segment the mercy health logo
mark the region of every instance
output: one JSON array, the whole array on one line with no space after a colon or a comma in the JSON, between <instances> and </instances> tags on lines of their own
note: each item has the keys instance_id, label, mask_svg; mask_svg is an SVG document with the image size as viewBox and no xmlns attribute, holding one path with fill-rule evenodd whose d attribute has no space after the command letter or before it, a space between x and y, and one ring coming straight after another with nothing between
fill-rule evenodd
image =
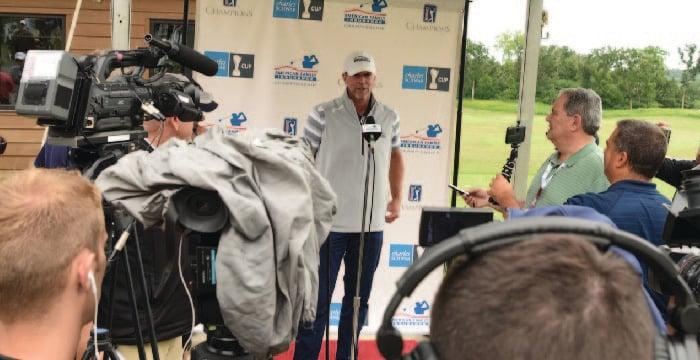
<instances>
[{"instance_id":1,"label":"mercy health logo","mask_svg":"<svg viewBox=\"0 0 700 360\"><path fill-rule=\"evenodd\" d=\"M387 0L373 0L364 2L355 7L345 9L344 14L344 23L346 27L355 27L371 29L383 29L386 24L386 20L387 14L383 11L388 7Z\"/></svg>"},{"instance_id":2,"label":"mercy health logo","mask_svg":"<svg viewBox=\"0 0 700 360\"><path fill-rule=\"evenodd\" d=\"M274 78L276 83L280 84L298 86L316 86L318 82L318 72L314 67L319 64L319 61L315 54L308 54L298 59L292 60L287 64L278 66L274 68Z\"/></svg>"},{"instance_id":3,"label":"mercy health logo","mask_svg":"<svg viewBox=\"0 0 700 360\"><path fill-rule=\"evenodd\" d=\"M450 69L448 68L429 67L419 66L409 66L405 65L403 68L403 73L402 88L405 89L424 90L443 91L449 91L450 77Z\"/></svg>"},{"instance_id":4,"label":"mercy health logo","mask_svg":"<svg viewBox=\"0 0 700 360\"><path fill-rule=\"evenodd\" d=\"M428 327L430 324L430 313L431 305L425 300L420 300L415 302L410 306L404 307L397 311L392 320L392 325L396 326L413 327Z\"/></svg>"},{"instance_id":5,"label":"mercy health logo","mask_svg":"<svg viewBox=\"0 0 700 360\"><path fill-rule=\"evenodd\" d=\"M242 124L248 121L248 118L244 112L234 112L228 117L221 118L217 121L224 125L226 129L228 134L230 135L241 132L247 130L247 127Z\"/></svg>"},{"instance_id":6,"label":"mercy health logo","mask_svg":"<svg viewBox=\"0 0 700 360\"><path fill-rule=\"evenodd\" d=\"M278 18L298 19L305 20L312 20L321 21L323 16L324 0L274 0L273 9L273 17Z\"/></svg>"},{"instance_id":7,"label":"mercy health logo","mask_svg":"<svg viewBox=\"0 0 700 360\"><path fill-rule=\"evenodd\" d=\"M401 151L421 153L430 153L428 154L437 153L441 148L441 138L440 134L444 131L439 124L435 123L436 124L428 124L427 126L407 135L401 136Z\"/></svg>"},{"instance_id":8,"label":"mercy health logo","mask_svg":"<svg viewBox=\"0 0 700 360\"><path fill-rule=\"evenodd\" d=\"M422 15L422 22L415 21L411 22L406 22L406 28L408 31L431 32L438 32L445 33L450 32L450 26L446 25L440 25L437 20L438 6L430 4L425 4L423 8Z\"/></svg>"},{"instance_id":9,"label":"mercy health logo","mask_svg":"<svg viewBox=\"0 0 700 360\"><path fill-rule=\"evenodd\" d=\"M204 55L215 61L218 65L218 69L215 76L225 77L254 78L254 54L245 54L224 52L212 51L205 51Z\"/></svg>"},{"instance_id":10,"label":"mercy health logo","mask_svg":"<svg viewBox=\"0 0 700 360\"><path fill-rule=\"evenodd\" d=\"M416 250L414 245L406 244L390 244L389 267L399 267L406 268L410 266L416 258Z\"/></svg>"},{"instance_id":11,"label":"mercy health logo","mask_svg":"<svg viewBox=\"0 0 700 360\"><path fill-rule=\"evenodd\" d=\"M244 7L245 4L253 3L254 0L222 0L221 5L219 6L205 6L205 15L218 16L243 17L253 17L253 7Z\"/></svg>"}]
</instances>

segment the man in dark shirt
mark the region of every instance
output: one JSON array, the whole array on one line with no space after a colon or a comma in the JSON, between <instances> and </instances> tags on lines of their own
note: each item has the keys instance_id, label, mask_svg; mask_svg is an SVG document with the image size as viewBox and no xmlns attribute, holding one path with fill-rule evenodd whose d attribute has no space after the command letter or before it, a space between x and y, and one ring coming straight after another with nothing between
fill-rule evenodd
<instances>
[{"instance_id":1,"label":"man in dark shirt","mask_svg":"<svg viewBox=\"0 0 700 360\"><path fill-rule=\"evenodd\" d=\"M669 158L665 158L656 176L658 178L672 186L677 188L680 187L682 180L682 171L691 169L700 164L700 146L699 148L695 160L684 160Z\"/></svg>"},{"instance_id":2,"label":"man in dark shirt","mask_svg":"<svg viewBox=\"0 0 700 360\"><path fill-rule=\"evenodd\" d=\"M605 174L611 184L608 190L600 193L588 193L575 196L567 200L566 204L588 206L607 216L621 229L637 235L648 240L655 245L663 245L662 234L667 212L663 204L670 204L669 200L660 194L651 180L657 172L664 159L667 147L667 142L661 130L653 124L637 120L623 120L618 122L617 127L607 140L604 156L604 164Z\"/></svg>"},{"instance_id":3,"label":"man in dark shirt","mask_svg":"<svg viewBox=\"0 0 700 360\"><path fill-rule=\"evenodd\" d=\"M588 193L575 196L567 200L566 205L577 205L590 207L609 217L618 228L639 236L658 246L663 244L662 235L668 211L664 205L669 205L670 201L658 192L651 180L657 172L663 161L667 150L667 141L661 129L653 124L638 120L623 120L618 122L617 127L607 140L604 155L604 166L605 174L611 184L607 191L599 193ZM663 311L666 307L666 298L648 288L647 269L643 267L645 284L659 309Z\"/></svg>"}]
</instances>

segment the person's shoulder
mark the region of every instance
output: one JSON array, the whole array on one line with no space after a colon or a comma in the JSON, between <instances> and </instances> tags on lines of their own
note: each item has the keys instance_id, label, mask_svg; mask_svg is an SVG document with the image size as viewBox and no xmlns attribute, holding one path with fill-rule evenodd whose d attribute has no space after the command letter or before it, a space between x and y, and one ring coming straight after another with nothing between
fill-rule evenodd
<instances>
[{"instance_id":1,"label":"person's shoulder","mask_svg":"<svg viewBox=\"0 0 700 360\"><path fill-rule=\"evenodd\" d=\"M312 107L312 109L320 114L324 114L332 111L335 109L339 109L343 108L343 100L342 96L340 96L320 103Z\"/></svg>"},{"instance_id":2,"label":"person's shoulder","mask_svg":"<svg viewBox=\"0 0 700 360\"><path fill-rule=\"evenodd\" d=\"M394 120L399 118L398 112L391 107L391 106L380 101L375 99L375 105L376 109L375 111L379 112L380 110L382 114L388 118Z\"/></svg>"},{"instance_id":3,"label":"person's shoulder","mask_svg":"<svg viewBox=\"0 0 700 360\"><path fill-rule=\"evenodd\" d=\"M608 193L604 192L599 193L591 192L586 192L588 193L579 194L571 197L563 204L568 205L572 205L585 206L593 208L597 210L603 205L607 202Z\"/></svg>"}]
</instances>

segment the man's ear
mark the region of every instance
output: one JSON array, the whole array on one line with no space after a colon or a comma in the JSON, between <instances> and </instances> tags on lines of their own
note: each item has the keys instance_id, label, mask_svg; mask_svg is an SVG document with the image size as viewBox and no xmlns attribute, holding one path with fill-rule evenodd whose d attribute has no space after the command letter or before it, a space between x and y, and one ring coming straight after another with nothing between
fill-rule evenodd
<instances>
[{"instance_id":1,"label":"man's ear","mask_svg":"<svg viewBox=\"0 0 700 360\"><path fill-rule=\"evenodd\" d=\"M627 152L621 151L615 155L616 164L621 168L627 167L629 163L629 157Z\"/></svg>"},{"instance_id":2,"label":"man's ear","mask_svg":"<svg viewBox=\"0 0 700 360\"><path fill-rule=\"evenodd\" d=\"M174 117L170 117L166 118L166 122L175 130L177 131L181 125L182 122L180 120L177 116L172 116Z\"/></svg>"},{"instance_id":3,"label":"man's ear","mask_svg":"<svg viewBox=\"0 0 700 360\"><path fill-rule=\"evenodd\" d=\"M583 128L582 123L582 119L580 115L581 114L574 114L573 117L573 121L571 126L572 130L582 129Z\"/></svg>"},{"instance_id":4,"label":"man's ear","mask_svg":"<svg viewBox=\"0 0 700 360\"><path fill-rule=\"evenodd\" d=\"M74 273L78 278L78 282L81 288L83 288L90 293L90 285L89 272L95 272L97 268L97 259L95 253L87 249L82 249L75 258L73 262L73 266L75 270Z\"/></svg>"}]
</instances>

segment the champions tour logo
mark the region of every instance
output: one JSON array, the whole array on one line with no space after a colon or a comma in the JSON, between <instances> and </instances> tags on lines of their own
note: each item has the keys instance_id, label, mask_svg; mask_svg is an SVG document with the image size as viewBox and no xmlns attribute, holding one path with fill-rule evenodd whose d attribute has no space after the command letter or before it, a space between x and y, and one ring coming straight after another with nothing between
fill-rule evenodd
<instances>
[{"instance_id":1,"label":"champions tour logo","mask_svg":"<svg viewBox=\"0 0 700 360\"><path fill-rule=\"evenodd\" d=\"M422 22L406 22L406 28L408 31L431 32L443 32L445 33L450 32L450 26L446 25L440 25L437 20L438 6L430 4L425 4L423 8L422 15Z\"/></svg>"},{"instance_id":2,"label":"champions tour logo","mask_svg":"<svg viewBox=\"0 0 700 360\"><path fill-rule=\"evenodd\" d=\"M396 326L411 327L429 327L430 323L430 311L431 307L426 300L420 300L413 303L409 306L403 307L392 317L392 325Z\"/></svg>"},{"instance_id":3,"label":"champions tour logo","mask_svg":"<svg viewBox=\"0 0 700 360\"><path fill-rule=\"evenodd\" d=\"M346 27L356 27L372 29L383 29L386 24L386 16L385 9L388 7L387 0L373 0L364 2L355 7L346 9L344 12L344 22Z\"/></svg>"},{"instance_id":4,"label":"champions tour logo","mask_svg":"<svg viewBox=\"0 0 700 360\"><path fill-rule=\"evenodd\" d=\"M401 136L401 151L421 153L437 153L441 148L441 139L440 134L444 131L439 124L428 124L426 127L419 129L408 135Z\"/></svg>"},{"instance_id":5,"label":"champions tour logo","mask_svg":"<svg viewBox=\"0 0 700 360\"><path fill-rule=\"evenodd\" d=\"M242 125L249 120L244 112L240 112L238 113L234 112L228 117L221 118L217 121L224 125L226 129L228 134L230 135L241 132L247 130L247 126Z\"/></svg>"},{"instance_id":6,"label":"champions tour logo","mask_svg":"<svg viewBox=\"0 0 700 360\"><path fill-rule=\"evenodd\" d=\"M310 55L305 55L301 58L289 61L289 64L278 66L274 68L274 78L277 83L298 86L316 86L318 81L318 72L313 68L320 63L315 54L308 54Z\"/></svg>"},{"instance_id":7,"label":"champions tour logo","mask_svg":"<svg viewBox=\"0 0 700 360\"><path fill-rule=\"evenodd\" d=\"M253 0L219 0L221 1L219 6L206 6L204 10L206 15L215 16L247 17L253 17L253 7L244 7L245 3L251 2L251 4Z\"/></svg>"}]
</instances>

